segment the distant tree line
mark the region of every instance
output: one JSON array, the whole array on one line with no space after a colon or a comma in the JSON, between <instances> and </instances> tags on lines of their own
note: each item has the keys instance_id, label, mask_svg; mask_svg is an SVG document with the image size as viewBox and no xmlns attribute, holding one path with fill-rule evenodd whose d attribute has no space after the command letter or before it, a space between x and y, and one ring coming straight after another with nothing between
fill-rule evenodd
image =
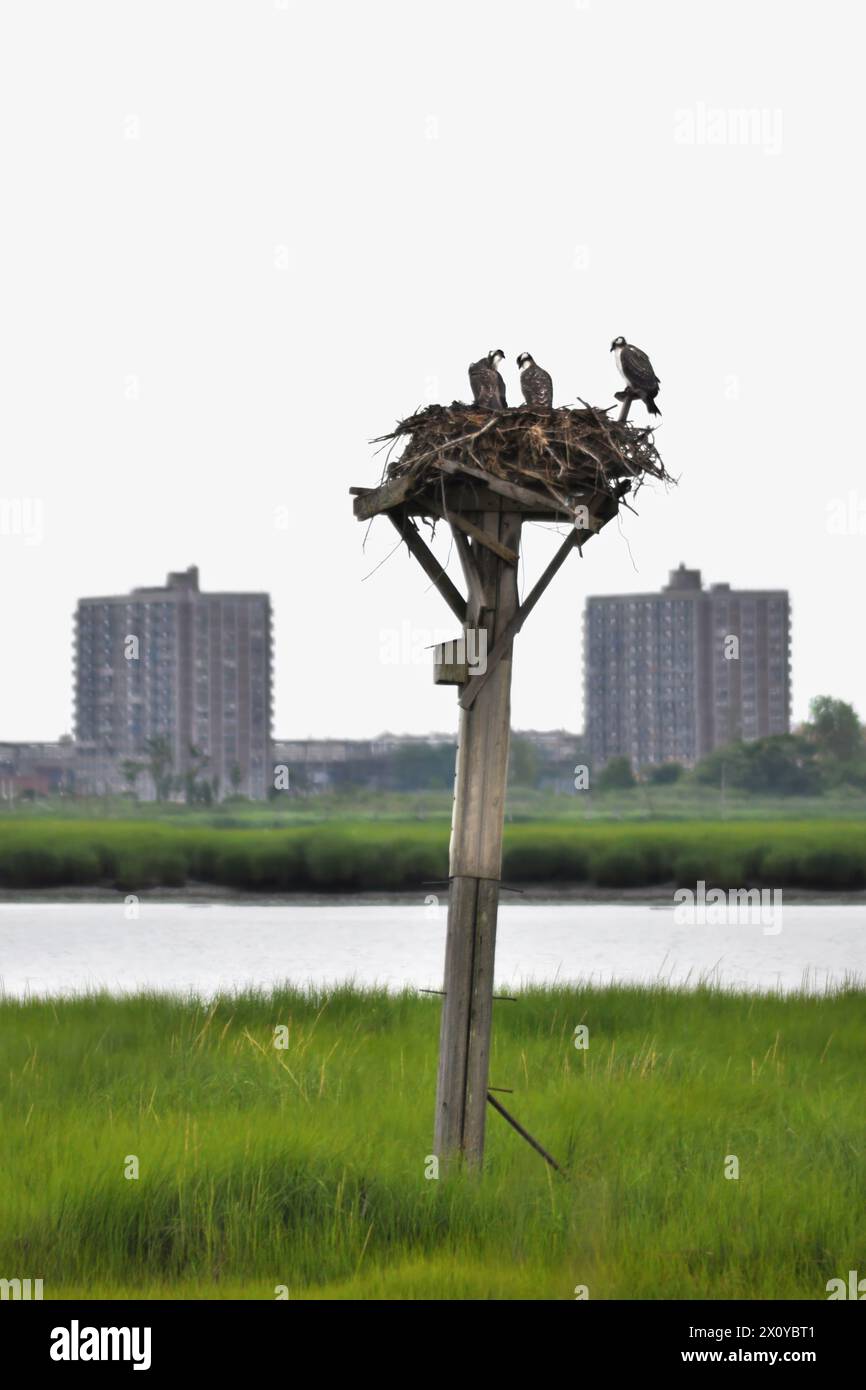
<instances>
[{"instance_id":1,"label":"distant tree line","mask_svg":"<svg viewBox=\"0 0 866 1390\"><path fill-rule=\"evenodd\" d=\"M693 782L722 789L729 788L757 794L814 795L845 787L866 791L866 738L853 706L828 696L818 696L810 703L810 719L795 733L735 742L712 751L690 771L676 761L642 769L640 781L656 785L670 784L685 778ZM610 759L594 784L601 789L623 789L635 786L638 780L627 756Z\"/></svg>"},{"instance_id":2,"label":"distant tree line","mask_svg":"<svg viewBox=\"0 0 866 1390\"><path fill-rule=\"evenodd\" d=\"M681 782L759 794L818 795L843 786L866 791L866 738L853 706L822 694L811 701L809 720L795 733L733 743L715 750L690 769L675 761L635 771L628 757L613 757L595 777L590 768L590 789L625 790L641 783L660 786ZM326 789L337 792L360 790L403 792L449 790L453 787L457 743L413 741L399 744L376 755L328 764ZM190 745L184 770L175 771L169 739L159 735L147 741L145 761L127 760L121 767L130 794L135 795L140 774L148 772L160 802L180 795L189 804L210 804L220 800L220 778L208 775L208 758L194 745ZM572 786L573 767L564 767L530 737L512 732L508 779L511 788L564 790ZM301 763L290 768L291 789L298 794L320 790L322 786L315 770ZM229 771L228 796L238 796L242 777L237 763ZM580 744L575 741L575 763L587 761Z\"/></svg>"}]
</instances>

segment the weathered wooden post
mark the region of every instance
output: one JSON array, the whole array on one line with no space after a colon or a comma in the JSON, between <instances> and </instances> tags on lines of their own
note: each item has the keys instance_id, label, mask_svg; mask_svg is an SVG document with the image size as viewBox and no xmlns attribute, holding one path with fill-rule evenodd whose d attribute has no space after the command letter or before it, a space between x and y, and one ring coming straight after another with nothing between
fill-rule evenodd
<instances>
[{"instance_id":1,"label":"weathered wooden post","mask_svg":"<svg viewBox=\"0 0 866 1390\"><path fill-rule=\"evenodd\" d=\"M444 1163L458 1156L477 1167L483 1159L493 1001L495 951L510 734L510 693L513 639L565 560L617 513L622 497L645 472L666 477L648 433L608 421L602 411L580 410L486 412L455 405L449 410L437 405L402 423L394 437L407 434L413 441L387 481L377 488L353 488L355 516L361 521L385 513L463 627L460 652L437 653L437 680L460 687L460 712L449 865L450 883L433 1151ZM522 522L568 523L569 531L554 556L521 605L517 585ZM465 600L420 535L414 517L445 521L450 527L468 590ZM555 1162L492 1097L490 1102L556 1168Z\"/></svg>"},{"instance_id":2,"label":"weathered wooden post","mask_svg":"<svg viewBox=\"0 0 866 1390\"><path fill-rule=\"evenodd\" d=\"M511 643L472 704L460 710L449 868L450 885L434 1141L434 1152L443 1157L462 1151L469 1163L480 1163L483 1155L493 994L495 947L510 734ZM470 595L464 639L468 654L474 652L478 676L486 672L488 658L518 611L517 572L522 519L518 512L483 512L480 525L485 535L495 538L515 558L505 559L477 543L474 555L459 529L455 532Z\"/></svg>"}]
</instances>

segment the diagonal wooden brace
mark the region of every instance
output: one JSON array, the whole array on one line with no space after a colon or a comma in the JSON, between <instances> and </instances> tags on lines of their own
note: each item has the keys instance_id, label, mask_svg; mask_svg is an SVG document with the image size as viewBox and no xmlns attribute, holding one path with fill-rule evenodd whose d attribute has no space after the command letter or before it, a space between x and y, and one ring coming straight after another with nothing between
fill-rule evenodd
<instances>
[{"instance_id":1,"label":"diagonal wooden brace","mask_svg":"<svg viewBox=\"0 0 866 1390\"><path fill-rule=\"evenodd\" d=\"M453 527L457 527L474 541L490 550L491 552L511 565L517 566L518 556L516 552L501 542L489 532L469 521L461 513L449 512L437 502L429 499L426 504L429 510L434 514L449 522Z\"/></svg>"},{"instance_id":2,"label":"diagonal wooden brace","mask_svg":"<svg viewBox=\"0 0 866 1390\"><path fill-rule=\"evenodd\" d=\"M405 513L389 510L386 514L400 534L410 552L419 563L460 622L466 623L467 605L459 591L445 572L439 561L420 536L414 523Z\"/></svg>"},{"instance_id":3,"label":"diagonal wooden brace","mask_svg":"<svg viewBox=\"0 0 866 1390\"><path fill-rule=\"evenodd\" d=\"M529 614L573 549L580 546L581 537L588 534L575 528L565 540L556 554L548 565L523 603L507 624L487 655L486 669L483 674L470 678L459 700L462 709L469 709L501 660L509 651L513 641Z\"/></svg>"}]
</instances>

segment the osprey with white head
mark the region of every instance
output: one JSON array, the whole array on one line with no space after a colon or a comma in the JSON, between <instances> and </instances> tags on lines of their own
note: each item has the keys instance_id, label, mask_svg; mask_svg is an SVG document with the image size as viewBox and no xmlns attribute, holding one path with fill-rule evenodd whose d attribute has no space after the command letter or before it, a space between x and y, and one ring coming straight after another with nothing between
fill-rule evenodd
<instances>
[{"instance_id":1,"label":"osprey with white head","mask_svg":"<svg viewBox=\"0 0 866 1390\"><path fill-rule=\"evenodd\" d=\"M627 383L628 391L615 393L616 399L624 401L630 393L632 398L643 400L650 415L657 415L661 413L655 404L655 400L660 384L647 354L640 349L628 343L624 337L618 336L611 344L610 350L614 353L618 369Z\"/></svg>"},{"instance_id":2,"label":"osprey with white head","mask_svg":"<svg viewBox=\"0 0 866 1390\"><path fill-rule=\"evenodd\" d=\"M529 352L522 352L516 360L521 372L521 386L527 406L539 409L552 409L553 384L551 376L547 371L539 366Z\"/></svg>"},{"instance_id":3,"label":"osprey with white head","mask_svg":"<svg viewBox=\"0 0 866 1390\"><path fill-rule=\"evenodd\" d=\"M471 364L468 369L474 404L482 409L495 410L507 409L507 404L504 381L498 370L498 363L504 360L505 355L502 349L490 350L487 356Z\"/></svg>"}]
</instances>

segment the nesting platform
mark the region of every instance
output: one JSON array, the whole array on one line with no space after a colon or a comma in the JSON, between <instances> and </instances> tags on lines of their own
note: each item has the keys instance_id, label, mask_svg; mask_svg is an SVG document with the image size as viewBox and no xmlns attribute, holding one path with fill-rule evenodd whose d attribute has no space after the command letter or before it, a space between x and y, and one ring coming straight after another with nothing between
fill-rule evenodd
<instances>
[{"instance_id":1,"label":"nesting platform","mask_svg":"<svg viewBox=\"0 0 866 1390\"><path fill-rule=\"evenodd\" d=\"M382 513L447 519L472 537L471 523L463 528L459 519L468 513L507 509L535 522L571 522L591 534L616 512L620 499L649 477L669 481L650 429L609 419L606 411L592 407L534 410L524 407L492 412L456 403L449 407L433 405L400 422L395 431L374 442L404 447L398 458L387 463L384 479L377 488L353 488L355 517L364 521Z\"/></svg>"},{"instance_id":2,"label":"nesting platform","mask_svg":"<svg viewBox=\"0 0 866 1390\"><path fill-rule=\"evenodd\" d=\"M496 933L509 750L511 669L515 637L568 556L616 515L622 502L649 477L669 481L649 428L609 419L606 410L583 408L482 410L456 402L450 407L432 405L403 421L380 442L390 451L379 487L351 489L355 516L363 521L385 514L461 624L464 636L436 650L436 681L457 686L460 715L449 862L449 899L433 1152L447 1163L461 1157L477 1167L483 1159L486 1107L491 1105L554 1166L559 1166L488 1091ZM567 535L527 595L519 598L518 567L523 521L567 524ZM465 598L421 535L417 519L449 528L466 583Z\"/></svg>"}]
</instances>

